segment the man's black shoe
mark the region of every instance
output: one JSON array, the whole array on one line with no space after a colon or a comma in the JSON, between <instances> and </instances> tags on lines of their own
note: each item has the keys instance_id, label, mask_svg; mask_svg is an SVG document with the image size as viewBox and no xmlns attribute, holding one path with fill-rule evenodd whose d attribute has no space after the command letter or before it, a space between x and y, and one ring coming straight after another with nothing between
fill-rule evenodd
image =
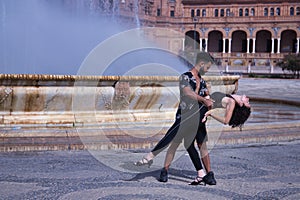
<instances>
[{"instance_id":1,"label":"man's black shoe","mask_svg":"<svg viewBox=\"0 0 300 200\"><path fill-rule=\"evenodd\" d=\"M166 169L164 167L161 171L160 176L158 180L161 182L167 182L168 180L168 173Z\"/></svg>"},{"instance_id":2,"label":"man's black shoe","mask_svg":"<svg viewBox=\"0 0 300 200\"><path fill-rule=\"evenodd\" d=\"M203 180L206 184L211 185L216 185L216 181L214 177L214 174L211 170L207 175L203 177Z\"/></svg>"}]
</instances>

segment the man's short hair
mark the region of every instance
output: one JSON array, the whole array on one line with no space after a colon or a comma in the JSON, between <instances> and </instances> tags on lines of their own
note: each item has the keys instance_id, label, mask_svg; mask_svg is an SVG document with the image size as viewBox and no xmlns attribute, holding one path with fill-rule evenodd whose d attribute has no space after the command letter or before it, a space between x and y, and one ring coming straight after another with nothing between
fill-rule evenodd
<instances>
[{"instance_id":1,"label":"man's short hair","mask_svg":"<svg viewBox=\"0 0 300 200\"><path fill-rule=\"evenodd\" d=\"M199 52L198 54L197 52L196 63L196 64L202 61L203 62L207 63L209 62L213 63L215 62L213 57L207 52Z\"/></svg>"}]
</instances>

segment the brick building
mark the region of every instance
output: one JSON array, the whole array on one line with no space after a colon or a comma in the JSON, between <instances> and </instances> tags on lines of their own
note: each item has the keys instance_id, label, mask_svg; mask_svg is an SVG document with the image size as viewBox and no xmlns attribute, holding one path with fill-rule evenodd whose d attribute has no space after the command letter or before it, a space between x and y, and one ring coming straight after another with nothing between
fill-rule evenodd
<instances>
[{"instance_id":1,"label":"brick building","mask_svg":"<svg viewBox=\"0 0 300 200\"><path fill-rule=\"evenodd\" d=\"M299 53L300 39L300 2L297 0L191 0L120 0L120 16L133 18L138 13L140 26L167 27L183 33L185 37L189 37L197 41L196 49L210 52L214 57L218 59L222 65L228 64L233 65L247 65L250 63L254 65L272 65L282 58L284 54L291 53ZM187 41L183 46L188 47L189 45Z\"/></svg>"},{"instance_id":2,"label":"brick building","mask_svg":"<svg viewBox=\"0 0 300 200\"><path fill-rule=\"evenodd\" d=\"M182 47L184 51L190 49L210 52L219 62L223 66L228 64L232 66L246 66L250 65L261 66L272 66L287 53L299 53L300 45L300 4L299 0L120 0L116 1L112 0L89 0L88 3L90 8L103 11L101 13L117 13L123 20L132 21L138 26L143 27L166 27L176 31L182 33ZM74 0L63 0L66 2L79 2ZM191 38L197 43L191 42L186 38Z\"/></svg>"}]
</instances>

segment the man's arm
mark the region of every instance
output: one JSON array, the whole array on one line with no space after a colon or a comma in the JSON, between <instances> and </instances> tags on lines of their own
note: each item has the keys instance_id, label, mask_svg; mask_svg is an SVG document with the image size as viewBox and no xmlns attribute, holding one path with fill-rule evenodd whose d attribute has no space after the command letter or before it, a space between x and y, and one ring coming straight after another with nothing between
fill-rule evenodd
<instances>
[{"instance_id":1,"label":"man's arm","mask_svg":"<svg viewBox=\"0 0 300 200\"><path fill-rule=\"evenodd\" d=\"M209 107L213 105L213 103L211 99L207 99L199 95L195 92L189 87L184 87L183 89L183 93L187 96L193 100L203 103L206 107Z\"/></svg>"}]
</instances>

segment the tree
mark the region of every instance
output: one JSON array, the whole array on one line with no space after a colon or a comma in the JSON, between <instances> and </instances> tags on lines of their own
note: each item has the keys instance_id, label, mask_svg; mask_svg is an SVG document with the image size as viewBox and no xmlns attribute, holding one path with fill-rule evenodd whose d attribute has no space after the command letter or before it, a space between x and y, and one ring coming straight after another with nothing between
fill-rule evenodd
<instances>
[{"instance_id":1,"label":"tree","mask_svg":"<svg viewBox=\"0 0 300 200\"><path fill-rule=\"evenodd\" d=\"M300 55L299 53L297 54L289 54L284 56L283 60L282 60L277 63L277 66L281 67L283 71L285 70L293 72L294 76L294 78L300 78Z\"/></svg>"}]
</instances>

